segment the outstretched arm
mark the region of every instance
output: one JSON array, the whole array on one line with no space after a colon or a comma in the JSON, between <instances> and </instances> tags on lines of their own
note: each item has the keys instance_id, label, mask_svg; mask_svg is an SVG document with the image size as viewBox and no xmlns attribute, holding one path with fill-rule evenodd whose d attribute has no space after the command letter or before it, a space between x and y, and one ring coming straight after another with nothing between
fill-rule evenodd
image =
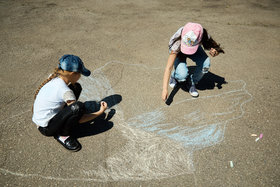
<instances>
[{"instance_id":1,"label":"outstretched arm","mask_svg":"<svg viewBox=\"0 0 280 187\"><path fill-rule=\"evenodd\" d=\"M172 71L174 62L177 55L178 54L174 53L171 52L170 56L169 54L167 65L166 64L163 80L162 97L163 101L165 101L167 99L168 95L168 82L170 77L171 71Z\"/></svg>"},{"instance_id":2,"label":"outstretched arm","mask_svg":"<svg viewBox=\"0 0 280 187\"><path fill-rule=\"evenodd\" d=\"M84 123L92 120L104 113L104 112L107 108L107 103L103 101L101 101L100 106L101 104L99 111L92 113L87 114L83 114L83 115L79 121L79 123ZM76 101L74 100L69 100L66 102L68 106L74 103Z\"/></svg>"},{"instance_id":3,"label":"outstretched arm","mask_svg":"<svg viewBox=\"0 0 280 187\"><path fill-rule=\"evenodd\" d=\"M79 121L79 123L84 123L92 120L104 113L104 112L107 108L107 103L103 101L99 104L101 104L100 110L96 112L88 114L84 114Z\"/></svg>"}]
</instances>

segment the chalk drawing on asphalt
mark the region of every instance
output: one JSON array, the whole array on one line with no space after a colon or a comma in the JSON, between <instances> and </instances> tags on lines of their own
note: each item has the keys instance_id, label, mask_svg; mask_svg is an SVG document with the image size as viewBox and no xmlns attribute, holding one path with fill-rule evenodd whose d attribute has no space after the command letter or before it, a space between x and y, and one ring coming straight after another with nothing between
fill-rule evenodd
<instances>
[{"instance_id":1,"label":"chalk drawing on asphalt","mask_svg":"<svg viewBox=\"0 0 280 187\"><path fill-rule=\"evenodd\" d=\"M193 153L198 150L218 144L224 139L224 133L228 124L237 119L242 118L245 112L243 106L251 100L252 96L246 89L246 84L243 80L229 81L229 84L215 94L204 96L194 99L187 95L181 99L174 101L170 106L149 104L145 103L148 95L140 95L147 93L143 90L150 89L151 93L158 93L150 96L151 101L160 96L161 81L162 69L158 68L152 68L139 64L127 64L115 61L108 63L92 72L92 76L81 80L84 89L81 96L81 100L99 100L109 95L120 94L123 96L123 101L118 105L114 106L116 113L113 118L114 128L121 132L120 136L124 137L128 141L124 146L119 148L119 152L104 158L103 162L107 164L105 168L103 163L96 167L91 168L89 162L86 166L81 166L79 174L74 178L43 176L35 174L23 174L11 171L1 168L1 172L23 177L41 177L46 179L61 180L100 181L137 180L144 180L157 179L186 174L193 174L195 170L193 159ZM147 78L141 80L141 76L148 76L152 82L144 82ZM154 81L159 83L154 87ZM129 85L130 82L134 82L134 84ZM172 117L169 115L172 110ZM141 102L146 104L141 106Z\"/></svg>"}]
</instances>

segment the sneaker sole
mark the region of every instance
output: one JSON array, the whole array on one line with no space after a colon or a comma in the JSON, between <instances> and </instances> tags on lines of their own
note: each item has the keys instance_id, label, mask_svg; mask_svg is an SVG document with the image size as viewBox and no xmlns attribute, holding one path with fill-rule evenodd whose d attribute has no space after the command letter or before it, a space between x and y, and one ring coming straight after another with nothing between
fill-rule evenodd
<instances>
[{"instance_id":1,"label":"sneaker sole","mask_svg":"<svg viewBox=\"0 0 280 187\"><path fill-rule=\"evenodd\" d=\"M190 93L189 93L191 96L195 98L199 97L199 93L198 95L193 95Z\"/></svg>"}]
</instances>

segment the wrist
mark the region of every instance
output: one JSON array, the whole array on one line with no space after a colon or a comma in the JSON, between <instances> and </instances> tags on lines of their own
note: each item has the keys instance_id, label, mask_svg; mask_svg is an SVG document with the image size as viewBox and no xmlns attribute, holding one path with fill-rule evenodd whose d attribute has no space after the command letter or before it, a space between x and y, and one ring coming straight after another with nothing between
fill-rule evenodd
<instances>
[{"instance_id":1,"label":"wrist","mask_svg":"<svg viewBox=\"0 0 280 187\"><path fill-rule=\"evenodd\" d=\"M100 115L103 113L104 113L105 110L104 109L100 109L98 112L99 116Z\"/></svg>"}]
</instances>

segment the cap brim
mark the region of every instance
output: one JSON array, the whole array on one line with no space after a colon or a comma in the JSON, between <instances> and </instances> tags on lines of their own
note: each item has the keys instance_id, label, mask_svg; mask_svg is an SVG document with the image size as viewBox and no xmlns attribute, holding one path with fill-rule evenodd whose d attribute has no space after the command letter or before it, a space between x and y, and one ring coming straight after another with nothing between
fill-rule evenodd
<instances>
[{"instance_id":1,"label":"cap brim","mask_svg":"<svg viewBox=\"0 0 280 187\"><path fill-rule=\"evenodd\" d=\"M185 54L190 55L194 54L197 50L199 46L199 44L195 46L192 46L190 47L186 45L182 42L181 41L181 45L180 49L181 47L181 52Z\"/></svg>"},{"instance_id":2,"label":"cap brim","mask_svg":"<svg viewBox=\"0 0 280 187\"><path fill-rule=\"evenodd\" d=\"M82 73L81 71L82 75L86 76L90 76L91 73L90 70L89 70L85 68L83 68Z\"/></svg>"}]
</instances>

